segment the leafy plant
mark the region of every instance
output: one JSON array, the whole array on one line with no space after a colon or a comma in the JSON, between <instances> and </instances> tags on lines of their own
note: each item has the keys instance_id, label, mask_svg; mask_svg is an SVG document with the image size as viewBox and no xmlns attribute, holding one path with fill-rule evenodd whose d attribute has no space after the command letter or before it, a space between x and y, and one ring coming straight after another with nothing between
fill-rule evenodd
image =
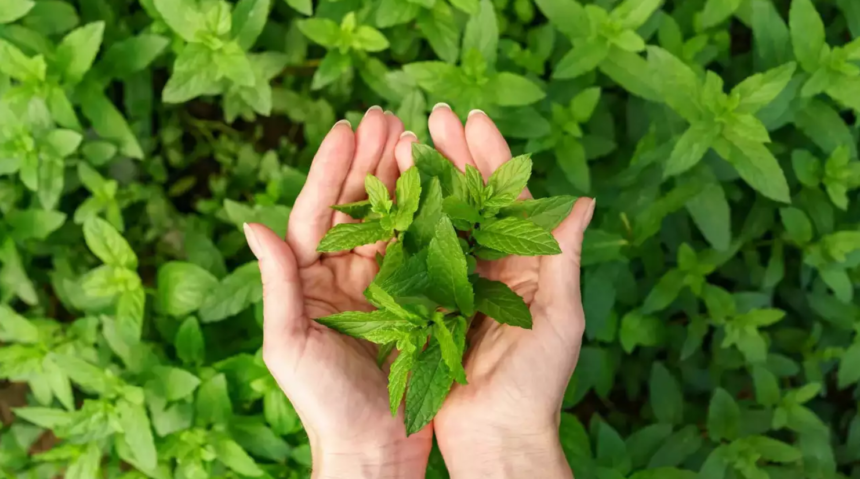
<instances>
[{"instance_id":1,"label":"leafy plant","mask_svg":"<svg viewBox=\"0 0 860 479\"><path fill-rule=\"evenodd\" d=\"M407 434L418 432L432 420L454 382L468 384L462 360L466 345L466 333L476 313L484 314L503 324L530 329L533 322L528 307L520 297L503 283L480 278L475 272L478 259L497 259L513 254L521 256L552 255L562 252L550 232L571 212L575 197L553 197L536 200L517 200L531 176L532 163L528 155L513 158L498 169L485 182L477 168L468 165L464 174L432 147L416 144L412 148L416 165L408 170L397 180L395 205L383 183L372 175L367 176L365 184L369 200L334 206L362 223L342 223L332 228L319 243L318 252L350 250L358 246L396 239L388 244L379 272L363 295L378 309L371 312L349 311L315 319L320 323L345 334L380 345L380 365L396 349L399 353L391 365L388 384L392 415L396 414L405 395L405 419Z\"/></svg>"}]
</instances>

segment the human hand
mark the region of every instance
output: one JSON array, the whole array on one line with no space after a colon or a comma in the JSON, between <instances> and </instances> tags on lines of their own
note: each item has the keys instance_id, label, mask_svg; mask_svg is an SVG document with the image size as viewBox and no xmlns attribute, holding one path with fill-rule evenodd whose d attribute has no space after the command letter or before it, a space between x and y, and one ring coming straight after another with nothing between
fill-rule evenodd
<instances>
[{"instance_id":1,"label":"human hand","mask_svg":"<svg viewBox=\"0 0 860 479\"><path fill-rule=\"evenodd\" d=\"M477 318L469 336L469 345L464 362L469 385L455 385L434 420L437 441L452 477L531 477L554 478L573 477L557 438L563 395L578 358L584 326L584 316L579 286L580 254L583 234L593 214L594 200L582 198L577 201L571 214L552 232L562 249L562 255L538 257L512 257L490 262L478 262L480 276L505 283L525 300L533 315L533 330L527 330L500 324L489 318ZM462 171L468 163L477 167L485 178L512 157L508 145L492 121L481 111L472 111L464 128L458 117L444 103L436 106L429 120L429 129L436 148ZM408 133L397 143L396 158L402 172L412 165L411 145L418 140ZM526 189L521 198L531 197Z\"/></svg>"},{"instance_id":2,"label":"human hand","mask_svg":"<svg viewBox=\"0 0 860 479\"><path fill-rule=\"evenodd\" d=\"M269 369L294 406L310 438L315 478L351 477L423 477L432 442L432 430L428 428L407 438L401 411L396 418L390 414L386 371L376 366L377 349L373 344L346 336L316 323L312 319L346 311L374 309L364 299L363 292L378 271L375 254L384 252L384 245L367 245L348 252L321 255L315 250L321 239L333 225L354 220L331 209L332 205L365 199L364 181L367 174L374 173L392 192L399 173L393 152L403 128L400 120L373 107L367 113L355 133L345 121L337 123L322 142L311 167L305 186L296 201L290 217L286 242L264 226L257 224L244 226L247 240L260 264L264 290L264 359Z\"/></svg>"}]
</instances>

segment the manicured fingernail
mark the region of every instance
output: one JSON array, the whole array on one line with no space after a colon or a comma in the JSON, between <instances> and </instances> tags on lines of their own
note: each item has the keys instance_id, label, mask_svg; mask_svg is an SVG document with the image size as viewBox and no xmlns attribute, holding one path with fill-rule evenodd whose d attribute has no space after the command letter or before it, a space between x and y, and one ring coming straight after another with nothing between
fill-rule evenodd
<instances>
[{"instance_id":1,"label":"manicured fingernail","mask_svg":"<svg viewBox=\"0 0 860 479\"><path fill-rule=\"evenodd\" d=\"M378 111L382 112L383 111L381 107L377 105L374 105L369 108L365 114L365 116L373 111Z\"/></svg>"},{"instance_id":2,"label":"manicured fingernail","mask_svg":"<svg viewBox=\"0 0 860 479\"><path fill-rule=\"evenodd\" d=\"M255 233L248 223L243 223L243 228L247 243L255 256L258 260L261 259L261 250L260 245Z\"/></svg>"},{"instance_id":3,"label":"manicured fingernail","mask_svg":"<svg viewBox=\"0 0 860 479\"><path fill-rule=\"evenodd\" d=\"M438 109L442 108L446 109L451 110L451 107L447 103L441 102L433 106L432 111L436 111Z\"/></svg>"},{"instance_id":4,"label":"manicured fingernail","mask_svg":"<svg viewBox=\"0 0 860 479\"><path fill-rule=\"evenodd\" d=\"M394 116L394 114L393 112L389 110L385 110L384 113L385 115L390 116Z\"/></svg>"},{"instance_id":5,"label":"manicured fingernail","mask_svg":"<svg viewBox=\"0 0 860 479\"><path fill-rule=\"evenodd\" d=\"M402 139L408 137L409 137L413 138L417 140L417 135L414 133L408 130L407 130L402 133L401 132L400 139Z\"/></svg>"},{"instance_id":6,"label":"manicured fingernail","mask_svg":"<svg viewBox=\"0 0 860 479\"><path fill-rule=\"evenodd\" d=\"M478 114L486 116L486 113L483 111L479 109L474 109L469 112L468 117L470 118L474 115Z\"/></svg>"},{"instance_id":7,"label":"manicured fingernail","mask_svg":"<svg viewBox=\"0 0 860 479\"><path fill-rule=\"evenodd\" d=\"M333 129L340 125L345 125L351 128L352 128L350 121L346 119L342 119L335 123L332 128Z\"/></svg>"},{"instance_id":8,"label":"manicured fingernail","mask_svg":"<svg viewBox=\"0 0 860 479\"><path fill-rule=\"evenodd\" d=\"M595 210L596 202L596 198L592 199L592 200L588 210L585 217L585 226L583 230L587 229L592 219Z\"/></svg>"}]
</instances>

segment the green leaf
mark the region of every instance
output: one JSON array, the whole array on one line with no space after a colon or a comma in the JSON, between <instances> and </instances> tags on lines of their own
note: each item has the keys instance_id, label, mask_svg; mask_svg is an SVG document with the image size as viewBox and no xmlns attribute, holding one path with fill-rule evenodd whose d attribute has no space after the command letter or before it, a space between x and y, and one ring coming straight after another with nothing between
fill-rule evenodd
<instances>
[{"instance_id":1,"label":"green leaf","mask_svg":"<svg viewBox=\"0 0 860 479\"><path fill-rule=\"evenodd\" d=\"M450 0L451 5L470 15L475 15L479 12L480 8L480 0ZM437 2L437 6L440 2Z\"/></svg>"},{"instance_id":2,"label":"green leaf","mask_svg":"<svg viewBox=\"0 0 860 479\"><path fill-rule=\"evenodd\" d=\"M646 23L651 16L657 11L663 2L663 0L625 0L612 10L612 18L618 20L623 28L632 29L637 29Z\"/></svg>"},{"instance_id":3,"label":"green leaf","mask_svg":"<svg viewBox=\"0 0 860 479\"><path fill-rule=\"evenodd\" d=\"M36 407L19 407L12 410L15 415L27 421L46 429L54 429L69 424L73 419L73 413L59 409Z\"/></svg>"},{"instance_id":4,"label":"green leaf","mask_svg":"<svg viewBox=\"0 0 860 479\"><path fill-rule=\"evenodd\" d=\"M403 398L406 393L406 388L410 370L412 369L416 362L417 348L410 338L398 343L402 347L399 355L392 363L390 368L388 384L389 398L389 406L392 416L396 416Z\"/></svg>"},{"instance_id":5,"label":"green leaf","mask_svg":"<svg viewBox=\"0 0 860 479\"><path fill-rule=\"evenodd\" d=\"M132 158L142 159L144 155L143 151L135 135L132 131L127 121L106 96L101 92L91 89L85 89L81 94L81 105L84 114L91 123L96 132L104 139L111 140L119 144L121 153Z\"/></svg>"},{"instance_id":6,"label":"green leaf","mask_svg":"<svg viewBox=\"0 0 860 479\"><path fill-rule=\"evenodd\" d=\"M207 295L218 285L218 279L208 271L192 263L174 261L163 264L158 270L157 283L158 287L157 298L157 303L160 311L175 317L183 317L197 310L202 304Z\"/></svg>"},{"instance_id":7,"label":"green leaf","mask_svg":"<svg viewBox=\"0 0 860 479\"><path fill-rule=\"evenodd\" d=\"M592 87L584 90L577 94L571 101L571 109L577 122L584 123L588 121L592 116L601 96L601 89L598 87Z\"/></svg>"},{"instance_id":8,"label":"green leaf","mask_svg":"<svg viewBox=\"0 0 860 479\"><path fill-rule=\"evenodd\" d=\"M521 297L502 282L492 281L482 278L478 278L474 285L476 309L491 318L500 323L527 329L532 329L532 318L530 310Z\"/></svg>"},{"instance_id":9,"label":"green leaf","mask_svg":"<svg viewBox=\"0 0 860 479\"><path fill-rule=\"evenodd\" d=\"M860 381L860 368L855 367L858 363L856 361L860 360L860 343L855 343L846 350L840 361L837 378L839 388L843 389Z\"/></svg>"},{"instance_id":10,"label":"green leaf","mask_svg":"<svg viewBox=\"0 0 860 479\"><path fill-rule=\"evenodd\" d=\"M335 210L346 214L354 219L363 220L371 213L372 206L369 200L362 200L356 202L332 206L331 208Z\"/></svg>"},{"instance_id":11,"label":"green leaf","mask_svg":"<svg viewBox=\"0 0 860 479\"><path fill-rule=\"evenodd\" d=\"M196 422L203 425L214 424L227 424L232 416L232 407L228 391L227 380L225 374L217 374L202 383L196 396Z\"/></svg>"},{"instance_id":12,"label":"green leaf","mask_svg":"<svg viewBox=\"0 0 860 479\"><path fill-rule=\"evenodd\" d=\"M205 345L203 335L199 323L195 317L188 317L183 321L176 334L174 343L177 355L185 364L202 364L205 358Z\"/></svg>"},{"instance_id":13,"label":"green leaf","mask_svg":"<svg viewBox=\"0 0 860 479\"><path fill-rule=\"evenodd\" d=\"M198 41L198 33L202 32L205 28L205 18L198 8L197 2L193 0L152 0L152 3L167 25L175 32L186 41L193 43Z\"/></svg>"},{"instance_id":14,"label":"green leaf","mask_svg":"<svg viewBox=\"0 0 860 479\"><path fill-rule=\"evenodd\" d=\"M393 204L390 198L390 194L384 183L376 177L370 174L365 177L365 188L370 202L374 211L383 215L389 214Z\"/></svg>"},{"instance_id":15,"label":"green leaf","mask_svg":"<svg viewBox=\"0 0 860 479\"><path fill-rule=\"evenodd\" d=\"M409 311L402 306L380 286L374 282L369 285L364 294L370 303L378 308L385 310L400 318L405 319L416 325L423 326L426 322L418 315Z\"/></svg>"},{"instance_id":16,"label":"green leaf","mask_svg":"<svg viewBox=\"0 0 860 479\"><path fill-rule=\"evenodd\" d=\"M313 14L313 7L312 0L286 0L286 3L291 7L300 13L309 16Z\"/></svg>"},{"instance_id":17,"label":"green leaf","mask_svg":"<svg viewBox=\"0 0 860 479\"><path fill-rule=\"evenodd\" d=\"M69 466L64 475L64 479L87 479L99 477L100 464L102 457L102 452L96 442L90 442L85 448L83 453L78 456Z\"/></svg>"},{"instance_id":18,"label":"green leaf","mask_svg":"<svg viewBox=\"0 0 860 479\"><path fill-rule=\"evenodd\" d=\"M561 140L556 146L555 153L557 163L564 173L568 181L579 191L587 193L591 190L591 175L587 160L587 155L584 147L581 142L572 136L566 135Z\"/></svg>"},{"instance_id":19,"label":"green leaf","mask_svg":"<svg viewBox=\"0 0 860 479\"><path fill-rule=\"evenodd\" d=\"M812 225L806 214L800 209L793 207L780 208L780 216L787 235L790 240L797 244L802 245L808 244L813 239L813 230Z\"/></svg>"},{"instance_id":20,"label":"green leaf","mask_svg":"<svg viewBox=\"0 0 860 479\"><path fill-rule=\"evenodd\" d=\"M749 77L735 87L732 91L732 95L737 96L740 101L734 112L753 114L769 104L782 92L791 80L796 68L794 61L778 67Z\"/></svg>"},{"instance_id":21,"label":"green leaf","mask_svg":"<svg viewBox=\"0 0 860 479\"><path fill-rule=\"evenodd\" d=\"M697 427L691 424L678 431L668 438L652 457L647 466L648 469L664 467L675 467L680 465L689 457L696 453L700 448L703 441L700 433Z\"/></svg>"},{"instance_id":22,"label":"green leaf","mask_svg":"<svg viewBox=\"0 0 860 479\"><path fill-rule=\"evenodd\" d=\"M333 47L341 40L341 31L340 26L331 20L322 18L309 18L297 22L298 29L307 37L314 42L326 47Z\"/></svg>"},{"instance_id":23,"label":"green leaf","mask_svg":"<svg viewBox=\"0 0 860 479\"><path fill-rule=\"evenodd\" d=\"M485 207L496 207L500 208L512 204L523 192L526 187L532 171L532 162L529 155L522 155L513 158L501 165L490 177L487 182L487 187L492 189L492 195L484 204Z\"/></svg>"},{"instance_id":24,"label":"green leaf","mask_svg":"<svg viewBox=\"0 0 860 479\"><path fill-rule=\"evenodd\" d=\"M721 183L712 183L704 188L702 192L687 202L685 206L694 222L708 242L715 250L724 251L729 249L731 238L731 214L730 207Z\"/></svg>"},{"instance_id":25,"label":"green leaf","mask_svg":"<svg viewBox=\"0 0 860 479\"><path fill-rule=\"evenodd\" d=\"M433 418L441 407L453 383L453 379L448 370L442 357L441 349L438 342L434 341L425 350L420 353L411 374L406 395L406 409L405 418L407 435L413 434L424 428Z\"/></svg>"},{"instance_id":26,"label":"green leaf","mask_svg":"<svg viewBox=\"0 0 860 479\"><path fill-rule=\"evenodd\" d=\"M409 3L393 3L386 12L389 16L399 14L404 16L394 20L398 23L404 23L410 20L409 14L418 15L416 23L422 34L438 57L446 62L453 64L457 61L459 55L460 41L460 29L452 10L445 2L437 1L432 10L419 13L420 8L416 5ZM479 6L478 0L460 0L461 2L472 3L476 13ZM384 0L382 4L377 11L377 21L384 11L385 3L390 0ZM450 3L459 8L456 0ZM407 18L402 21L397 21L403 18ZM387 23L393 24L390 19ZM380 22L380 27L385 26Z\"/></svg>"},{"instance_id":27,"label":"green leaf","mask_svg":"<svg viewBox=\"0 0 860 479\"><path fill-rule=\"evenodd\" d=\"M701 118L701 100L702 90L701 83L692 69L672 54L658 47L650 46L648 50L648 63L659 78L656 84L664 101L675 111L688 121L694 123Z\"/></svg>"},{"instance_id":28,"label":"green leaf","mask_svg":"<svg viewBox=\"0 0 860 479\"><path fill-rule=\"evenodd\" d=\"M825 32L824 24L811 0L792 0L789 16L789 22L792 42L796 58L806 72L814 72L820 65L822 50L826 47Z\"/></svg>"},{"instance_id":29,"label":"green leaf","mask_svg":"<svg viewBox=\"0 0 860 479\"><path fill-rule=\"evenodd\" d=\"M486 247L506 253L522 256L551 255L560 254L561 250L552 234L529 221L514 217L508 217L486 225L482 225L480 229L473 231L473 236L478 243Z\"/></svg>"},{"instance_id":30,"label":"green leaf","mask_svg":"<svg viewBox=\"0 0 860 479\"><path fill-rule=\"evenodd\" d=\"M198 44L189 44L182 51L176 60L172 74L162 92L162 100L166 103L182 103L202 95L217 93L220 89L218 82L220 73L217 61L223 54L217 54L206 47Z\"/></svg>"},{"instance_id":31,"label":"green leaf","mask_svg":"<svg viewBox=\"0 0 860 479\"><path fill-rule=\"evenodd\" d=\"M133 74L146 69L165 49L169 43L169 39L163 36L146 33L138 35L112 44L98 63L96 68L100 75L106 80L113 78L125 78Z\"/></svg>"},{"instance_id":32,"label":"green leaf","mask_svg":"<svg viewBox=\"0 0 860 479\"><path fill-rule=\"evenodd\" d=\"M225 436L218 435L213 440L212 445L216 458L230 469L245 476L254 477L264 476L264 472L239 444Z\"/></svg>"},{"instance_id":33,"label":"green leaf","mask_svg":"<svg viewBox=\"0 0 860 479\"><path fill-rule=\"evenodd\" d=\"M468 279L468 267L455 231L451 221L444 215L437 224L435 234L428 247L427 262L427 269L430 280L432 298L443 304L448 304L454 302L464 315L469 316L474 312L474 296L472 286Z\"/></svg>"},{"instance_id":34,"label":"green leaf","mask_svg":"<svg viewBox=\"0 0 860 479\"><path fill-rule=\"evenodd\" d=\"M46 73L46 65L44 59L41 55L32 58L28 57L18 48L2 39L0 39L0 58L3 58L3 62L0 62L0 73L7 75L12 78L24 82L37 82L44 81Z\"/></svg>"},{"instance_id":35,"label":"green leaf","mask_svg":"<svg viewBox=\"0 0 860 479\"><path fill-rule=\"evenodd\" d=\"M684 400L681 388L677 381L668 370L661 362L655 362L652 368L649 383L649 395L651 407L658 421L669 424L683 424L684 410Z\"/></svg>"},{"instance_id":36,"label":"green leaf","mask_svg":"<svg viewBox=\"0 0 860 479\"><path fill-rule=\"evenodd\" d=\"M123 439L132 452L140 467L146 470L154 470L158 462L155 440L153 436L149 418L143 406L130 403L129 401L120 401L117 406L117 410L119 417L119 422L124 432Z\"/></svg>"},{"instance_id":37,"label":"green leaf","mask_svg":"<svg viewBox=\"0 0 860 479\"><path fill-rule=\"evenodd\" d=\"M745 442L766 461L782 463L795 462L800 460L802 456L801 451L789 445L775 439L763 436L753 436L745 439Z\"/></svg>"},{"instance_id":38,"label":"green leaf","mask_svg":"<svg viewBox=\"0 0 860 479\"><path fill-rule=\"evenodd\" d=\"M349 71L352 66L352 61L350 56L337 50L330 50L322 60L313 78L311 87L314 91L320 89L336 81Z\"/></svg>"},{"instance_id":39,"label":"green leaf","mask_svg":"<svg viewBox=\"0 0 860 479\"><path fill-rule=\"evenodd\" d=\"M31 239L44 240L65 223L66 215L60 212L37 209L29 209L25 210L12 210L6 217L6 223L12 228L12 236L18 241L23 241Z\"/></svg>"},{"instance_id":40,"label":"green leaf","mask_svg":"<svg viewBox=\"0 0 860 479\"><path fill-rule=\"evenodd\" d=\"M638 311L634 310L624 315L621 321L619 336L619 340L625 352L629 354L633 352L637 346L656 346L662 343L665 332L665 327L659 318L652 316L645 315Z\"/></svg>"},{"instance_id":41,"label":"green leaf","mask_svg":"<svg viewBox=\"0 0 860 479\"><path fill-rule=\"evenodd\" d=\"M359 246L376 243L376 242L391 239L394 233L383 228L380 222L376 222L354 223L344 223L337 225L327 232L317 248L317 252L332 252L350 250Z\"/></svg>"},{"instance_id":42,"label":"green leaf","mask_svg":"<svg viewBox=\"0 0 860 479\"><path fill-rule=\"evenodd\" d=\"M677 141L665 166L664 173L664 177L674 176L682 173L694 167L704 156L711 147L720 134L720 126L709 122L696 122L691 125L681 137Z\"/></svg>"},{"instance_id":43,"label":"green leaf","mask_svg":"<svg viewBox=\"0 0 860 479\"><path fill-rule=\"evenodd\" d=\"M466 25L463 38L462 49L463 54L473 49L479 52L488 65L494 65L496 62L499 38L499 29L492 0L480 0L480 6L479 10L476 14L472 15Z\"/></svg>"},{"instance_id":44,"label":"green leaf","mask_svg":"<svg viewBox=\"0 0 860 479\"><path fill-rule=\"evenodd\" d=\"M91 67L102 43L102 38L105 26L104 22L94 22L73 31L64 37L58 47L54 63L67 84L77 84Z\"/></svg>"},{"instance_id":45,"label":"green leaf","mask_svg":"<svg viewBox=\"0 0 860 479\"><path fill-rule=\"evenodd\" d=\"M794 172L801 184L811 188L815 188L820 184L823 172L821 162L807 150L793 150L791 159Z\"/></svg>"},{"instance_id":46,"label":"green leaf","mask_svg":"<svg viewBox=\"0 0 860 479\"><path fill-rule=\"evenodd\" d=\"M0 24L11 23L23 17L35 6L35 2L28 0L7 0L0 8Z\"/></svg>"},{"instance_id":47,"label":"green leaf","mask_svg":"<svg viewBox=\"0 0 860 479\"><path fill-rule=\"evenodd\" d=\"M461 384L468 384L465 371L462 362L462 350L456 343L452 333L445 324L444 317L438 317L433 324L433 334L440 347L443 359L454 379Z\"/></svg>"},{"instance_id":48,"label":"green leaf","mask_svg":"<svg viewBox=\"0 0 860 479\"><path fill-rule=\"evenodd\" d=\"M589 18L584 8L576 0L535 0L536 5L543 12L545 17L560 31L572 39L589 36L591 31Z\"/></svg>"},{"instance_id":49,"label":"green leaf","mask_svg":"<svg viewBox=\"0 0 860 479\"><path fill-rule=\"evenodd\" d=\"M86 221L83 227L84 238L89 249L103 262L108 265L135 270L138 263L137 257L125 239L117 232L115 228L106 221L96 217L94 217Z\"/></svg>"},{"instance_id":50,"label":"green leaf","mask_svg":"<svg viewBox=\"0 0 860 479\"><path fill-rule=\"evenodd\" d=\"M443 202L443 210L448 217L453 221L466 221L472 224L482 222L484 218L476 208L467 202L455 196L449 196Z\"/></svg>"},{"instance_id":51,"label":"green leaf","mask_svg":"<svg viewBox=\"0 0 860 479\"><path fill-rule=\"evenodd\" d=\"M521 200L501 209L498 215L502 217L512 216L526 219L548 231L552 231L568 217L576 201L576 197L570 196L554 196L548 198Z\"/></svg>"},{"instance_id":52,"label":"green leaf","mask_svg":"<svg viewBox=\"0 0 860 479\"><path fill-rule=\"evenodd\" d=\"M594 38L578 43L555 65L552 76L555 79L570 79L579 77L593 70L606 59L610 51L608 43L603 38Z\"/></svg>"},{"instance_id":53,"label":"green leaf","mask_svg":"<svg viewBox=\"0 0 860 479\"><path fill-rule=\"evenodd\" d=\"M785 203L790 203L789 188L782 170L777 160L764 144L749 139L730 131L725 131L724 135L728 142L718 142L716 146L717 152L725 159L734 166L738 173L745 182L764 196L773 200Z\"/></svg>"},{"instance_id":54,"label":"green leaf","mask_svg":"<svg viewBox=\"0 0 860 479\"><path fill-rule=\"evenodd\" d=\"M231 81L237 86L254 87L256 80L253 67L247 55L240 48L236 43L232 42L225 45L219 51L212 55L212 59L219 77L225 77Z\"/></svg>"},{"instance_id":55,"label":"green leaf","mask_svg":"<svg viewBox=\"0 0 860 479\"><path fill-rule=\"evenodd\" d=\"M3 321L0 325L0 340L6 342L34 344L39 342L39 329L25 318L17 313L11 308L4 305L0 305L0 317Z\"/></svg>"},{"instance_id":56,"label":"green leaf","mask_svg":"<svg viewBox=\"0 0 860 479\"><path fill-rule=\"evenodd\" d=\"M742 0L708 0L706 3L701 15L701 19L702 27L707 29L718 25L730 17L738 8Z\"/></svg>"},{"instance_id":57,"label":"green leaf","mask_svg":"<svg viewBox=\"0 0 860 479\"><path fill-rule=\"evenodd\" d=\"M707 420L708 433L712 440L718 443L720 439L725 439L730 441L736 439L739 434L741 426L741 412L735 399L727 392L721 388L717 388L712 396L708 410L708 422Z\"/></svg>"},{"instance_id":58,"label":"green leaf","mask_svg":"<svg viewBox=\"0 0 860 479\"><path fill-rule=\"evenodd\" d=\"M412 152L415 165L424 176L431 177L437 177L441 187L442 192L444 196L448 196L456 194L462 190L463 176L451 162L430 146L417 143L412 144ZM441 209L441 197L439 203ZM435 222L433 226L435 229Z\"/></svg>"},{"instance_id":59,"label":"green leaf","mask_svg":"<svg viewBox=\"0 0 860 479\"><path fill-rule=\"evenodd\" d=\"M262 300L262 286L258 263L255 261L242 265L227 276L215 287L211 289L204 299L199 310L200 320L205 323L220 321L239 313L252 304Z\"/></svg>"},{"instance_id":60,"label":"green leaf","mask_svg":"<svg viewBox=\"0 0 860 479\"><path fill-rule=\"evenodd\" d=\"M404 231L408 230L412 223L415 214L418 210L422 191L419 172L417 168L413 166L401 175L396 182L396 191L397 209L395 215L395 229L399 231Z\"/></svg>"},{"instance_id":61,"label":"green leaf","mask_svg":"<svg viewBox=\"0 0 860 479\"><path fill-rule=\"evenodd\" d=\"M315 319L319 323L349 336L365 339L378 343L385 343L390 342L392 336L396 340L398 336L402 336L402 332L407 331L413 327L410 321L390 311L381 310L371 312L349 311Z\"/></svg>"},{"instance_id":62,"label":"green leaf","mask_svg":"<svg viewBox=\"0 0 860 479\"><path fill-rule=\"evenodd\" d=\"M522 76L516 74L505 72L500 72L490 82L489 88L494 92L495 96L494 103L501 106L522 106L532 104L543 99L546 95L540 87L533 82Z\"/></svg>"},{"instance_id":63,"label":"green leaf","mask_svg":"<svg viewBox=\"0 0 860 479\"><path fill-rule=\"evenodd\" d=\"M247 51L252 47L263 30L271 7L271 0L240 0L236 5L232 13L231 30L231 36L242 50Z\"/></svg>"},{"instance_id":64,"label":"green leaf","mask_svg":"<svg viewBox=\"0 0 860 479\"><path fill-rule=\"evenodd\" d=\"M754 365L752 369L752 374L756 395L757 402L763 406L768 407L776 405L779 401L781 396L780 389L776 376L768 370L765 366L759 365Z\"/></svg>"},{"instance_id":65,"label":"green leaf","mask_svg":"<svg viewBox=\"0 0 860 479\"><path fill-rule=\"evenodd\" d=\"M369 26L362 25L353 33L352 40L352 46L357 50L361 50L371 52L377 52L385 50L389 47L389 43L386 37L379 31Z\"/></svg>"},{"instance_id":66,"label":"green leaf","mask_svg":"<svg viewBox=\"0 0 860 479\"><path fill-rule=\"evenodd\" d=\"M686 273L678 269L672 269L662 276L656 285L651 290L646 298L642 307L642 313L647 314L663 310L671 304L676 298L685 285Z\"/></svg>"}]
</instances>

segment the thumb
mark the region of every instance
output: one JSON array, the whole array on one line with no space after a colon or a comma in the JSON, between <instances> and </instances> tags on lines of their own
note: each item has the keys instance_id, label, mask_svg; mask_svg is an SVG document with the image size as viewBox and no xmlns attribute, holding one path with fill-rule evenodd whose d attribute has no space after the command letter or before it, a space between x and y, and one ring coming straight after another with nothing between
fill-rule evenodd
<instances>
[{"instance_id":1,"label":"thumb","mask_svg":"<svg viewBox=\"0 0 860 479\"><path fill-rule=\"evenodd\" d=\"M295 256L288 244L268 228L262 225L245 223L243 227L250 248L258 260L263 284L264 318L264 355L280 355L289 342L304 335L308 325L304 315L304 305L302 289Z\"/></svg>"},{"instance_id":2,"label":"thumb","mask_svg":"<svg viewBox=\"0 0 860 479\"><path fill-rule=\"evenodd\" d=\"M583 235L593 216L596 200L581 197L576 203L570 215L552 232L562 251L560 255L541 257L538 290L535 297L535 302L551 321L557 321L562 324L554 325L554 329L580 331L584 328L580 287L580 270Z\"/></svg>"}]
</instances>

